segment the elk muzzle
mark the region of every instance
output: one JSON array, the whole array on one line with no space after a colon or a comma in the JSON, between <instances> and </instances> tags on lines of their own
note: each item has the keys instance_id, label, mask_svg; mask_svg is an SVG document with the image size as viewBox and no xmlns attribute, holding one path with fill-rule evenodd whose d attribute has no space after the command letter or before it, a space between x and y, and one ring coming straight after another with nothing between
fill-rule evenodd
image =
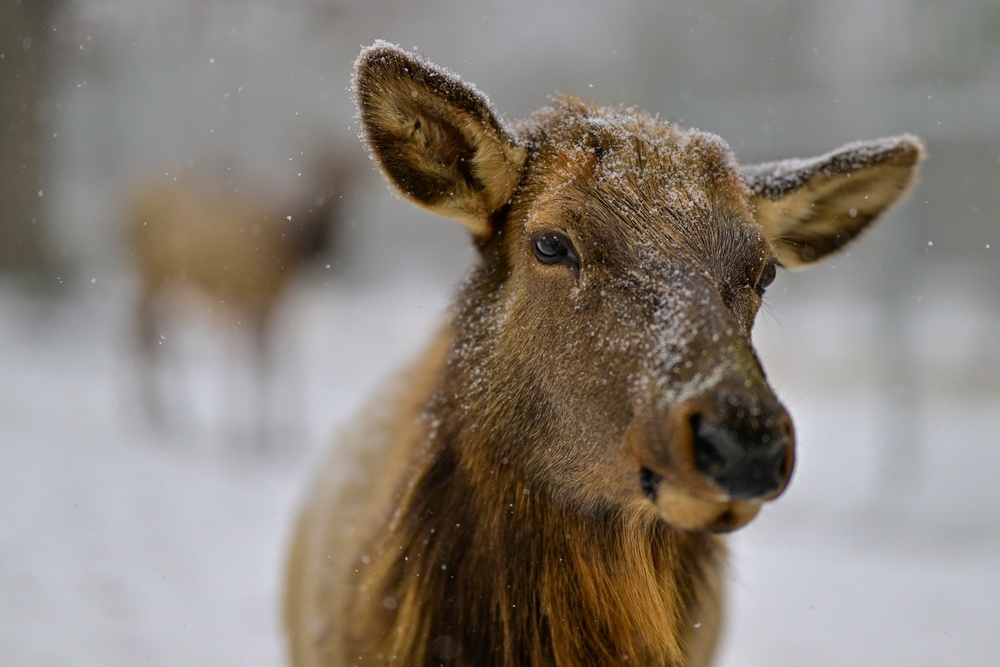
<instances>
[{"instance_id":1,"label":"elk muzzle","mask_svg":"<svg viewBox=\"0 0 1000 667\"><path fill-rule=\"evenodd\" d=\"M668 522L679 528L726 532L743 526L755 516L763 502L775 498L783 492L789 481L794 463L794 436L791 420L786 410L770 392L748 397L718 386L710 393L681 400L665 409L656 410L657 416L637 419L626 436L627 445L640 464L640 487Z\"/></svg>"}]
</instances>

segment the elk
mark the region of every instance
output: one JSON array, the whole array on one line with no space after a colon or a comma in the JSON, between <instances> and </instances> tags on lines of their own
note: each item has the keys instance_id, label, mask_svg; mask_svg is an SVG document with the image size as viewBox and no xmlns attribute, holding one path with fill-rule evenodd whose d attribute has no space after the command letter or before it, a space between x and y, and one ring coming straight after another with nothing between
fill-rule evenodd
<instances>
[{"instance_id":1,"label":"elk","mask_svg":"<svg viewBox=\"0 0 1000 667\"><path fill-rule=\"evenodd\" d=\"M377 166L403 197L466 226L479 255L427 353L378 396L319 475L295 526L287 569L284 615L292 662L299 667L382 664L491 666L708 665L721 627L724 545L719 535L742 527L784 490L793 471L794 439L791 419L769 385L749 337L754 319L778 266L798 268L839 250L905 193L924 154L920 141L908 135L849 145L813 159L739 166L727 144L712 134L678 127L633 108L605 108L563 95L523 120L507 125L476 88L416 55L381 41L360 52L353 83L364 138Z\"/></svg>"},{"instance_id":2,"label":"elk","mask_svg":"<svg viewBox=\"0 0 1000 667\"><path fill-rule=\"evenodd\" d=\"M270 350L275 313L290 284L312 260L329 249L343 208L343 197L354 170L347 160L324 157L304 171L311 184L286 202L262 189L242 189L235 184L189 168L145 179L132 193L126 217L125 230L136 273L135 328L138 345L140 381L147 410L154 423L162 421L161 397L156 378L161 338L169 315L178 311L169 307L171 300L199 304L210 314L226 315L251 334L257 394L258 435L263 438L267 425L267 386L271 369Z\"/></svg>"}]
</instances>

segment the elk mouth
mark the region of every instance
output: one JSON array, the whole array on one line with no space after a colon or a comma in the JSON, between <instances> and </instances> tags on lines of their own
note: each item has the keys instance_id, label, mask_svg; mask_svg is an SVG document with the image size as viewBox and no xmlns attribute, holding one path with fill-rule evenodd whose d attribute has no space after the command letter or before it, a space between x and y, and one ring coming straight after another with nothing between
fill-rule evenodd
<instances>
[{"instance_id":1,"label":"elk mouth","mask_svg":"<svg viewBox=\"0 0 1000 667\"><path fill-rule=\"evenodd\" d=\"M639 492L654 506L665 522L679 529L728 532L744 526L757 515L763 503L779 496L788 485L794 462L794 434L789 415L776 399L742 398L739 390L730 390L684 399L659 411L637 417L625 432L626 448L633 458Z\"/></svg>"},{"instance_id":2,"label":"elk mouth","mask_svg":"<svg viewBox=\"0 0 1000 667\"><path fill-rule=\"evenodd\" d=\"M664 521L676 528L684 530L704 530L714 533L725 533L733 531L746 525L759 513L763 500L743 500L717 497L709 498L697 495L680 483L670 480L648 467L643 466L639 472L639 485L643 494L656 508Z\"/></svg>"},{"instance_id":3,"label":"elk mouth","mask_svg":"<svg viewBox=\"0 0 1000 667\"><path fill-rule=\"evenodd\" d=\"M649 468L643 466L640 471L640 485L644 494L649 500L655 504L657 500L659 484L663 481L663 477Z\"/></svg>"}]
</instances>

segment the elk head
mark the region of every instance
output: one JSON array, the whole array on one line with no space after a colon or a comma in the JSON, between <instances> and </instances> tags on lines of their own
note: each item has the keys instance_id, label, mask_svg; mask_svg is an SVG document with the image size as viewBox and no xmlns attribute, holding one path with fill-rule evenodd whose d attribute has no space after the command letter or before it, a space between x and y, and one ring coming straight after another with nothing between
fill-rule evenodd
<instances>
[{"instance_id":1,"label":"elk head","mask_svg":"<svg viewBox=\"0 0 1000 667\"><path fill-rule=\"evenodd\" d=\"M491 109L485 96L450 73L382 41L361 53L354 82L367 146L388 179L403 196L430 210L463 222L479 250L479 261L462 288L451 323L453 337L443 401L453 403L462 429L479 435L459 440L463 470L473 478L503 477L510 488L519 487L585 514L628 511L662 519L677 528L725 532L743 525L787 486L795 458L791 417L771 389L751 342L751 331L763 297L779 267L796 268L836 251L900 198L912 181L923 151L917 139L906 136L850 145L814 159L740 167L726 144L713 134L680 128L634 109L597 107L566 96L509 128Z\"/></svg>"}]
</instances>

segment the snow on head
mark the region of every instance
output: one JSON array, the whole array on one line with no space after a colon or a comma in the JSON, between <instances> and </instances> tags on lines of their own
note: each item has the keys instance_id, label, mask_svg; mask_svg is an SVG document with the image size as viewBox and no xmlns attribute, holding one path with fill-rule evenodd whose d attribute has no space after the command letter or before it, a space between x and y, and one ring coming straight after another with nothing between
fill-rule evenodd
<instances>
[{"instance_id":1,"label":"snow on head","mask_svg":"<svg viewBox=\"0 0 1000 667\"><path fill-rule=\"evenodd\" d=\"M552 170L557 176L546 175L549 186L555 187L557 177L566 182L589 179L598 190L606 191L608 200L618 200L627 218L632 207L639 206L646 211L654 210L661 216L683 221L709 209L713 200L723 199L742 213L749 215L745 202L748 195L729 146L723 139L711 133L684 129L633 107L603 107L586 103L565 94L556 98L551 106L541 109L515 127L533 151L542 168Z\"/></svg>"}]
</instances>

